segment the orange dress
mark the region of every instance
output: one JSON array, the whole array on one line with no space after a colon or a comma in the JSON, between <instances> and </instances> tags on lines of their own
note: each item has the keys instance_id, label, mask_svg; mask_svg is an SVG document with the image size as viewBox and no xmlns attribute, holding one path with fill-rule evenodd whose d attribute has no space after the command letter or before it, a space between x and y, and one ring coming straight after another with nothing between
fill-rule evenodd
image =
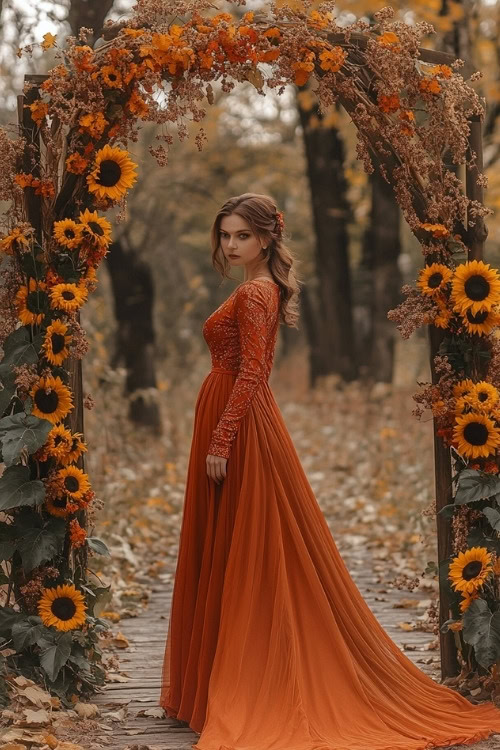
<instances>
[{"instance_id":1,"label":"orange dress","mask_svg":"<svg viewBox=\"0 0 500 750\"><path fill-rule=\"evenodd\" d=\"M194 750L418 750L461 743L471 744L500 730L500 711L490 702L476 706L448 687L438 684L416 667L399 649L376 619L347 570L302 467L269 384L278 327L279 287L270 280L252 280L242 283L206 321L202 330L212 356L212 369L202 383L196 403L176 573L163 668L160 703L169 715L185 721L200 735ZM226 478L218 485L206 475L206 454L228 457Z\"/></svg>"}]
</instances>

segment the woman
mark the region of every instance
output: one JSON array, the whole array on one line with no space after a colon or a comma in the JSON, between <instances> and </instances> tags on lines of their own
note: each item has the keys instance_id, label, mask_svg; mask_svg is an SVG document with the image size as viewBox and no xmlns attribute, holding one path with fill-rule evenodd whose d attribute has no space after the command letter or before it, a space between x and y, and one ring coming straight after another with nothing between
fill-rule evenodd
<instances>
[{"instance_id":1,"label":"woman","mask_svg":"<svg viewBox=\"0 0 500 750\"><path fill-rule=\"evenodd\" d=\"M268 382L280 321L296 327L298 287L291 254L283 242L283 219L271 197L248 193L228 200L217 214L212 231L213 265L225 277L229 266L245 266L245 279L203 325L203 333L211 353L212 368L202 384L196 405L177 566L165 655L160 703L169 716L176 717L201 734L194 750L415 750L458 743L472 743L500 729L500 711L490 703L475 706L457 693L426 676L400 650L377 621L348 573L304 472Z\"/></svg>"}]
</instances>

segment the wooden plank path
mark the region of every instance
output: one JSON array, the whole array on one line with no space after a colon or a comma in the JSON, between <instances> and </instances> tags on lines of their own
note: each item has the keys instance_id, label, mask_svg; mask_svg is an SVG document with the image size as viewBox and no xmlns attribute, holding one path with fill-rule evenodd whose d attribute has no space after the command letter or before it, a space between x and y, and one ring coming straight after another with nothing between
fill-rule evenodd
<instances>
[{"instance_id":1,"label":"wooden plank path","mask_svg":"<svg viewBox=\"0 0 500 750\"><path fill-rule=\"evenodd\" d=\"M91 700L100 707L102 719L106 721L106 712L126 713L122 720L118 719L113 725L112 744L113 749L146 750L190 750L200 735L172 718L158 718L136 714L158 706L161 674L172 591L172 582L163 586L153 587L147 609L137 617L121 620L118 627L130 642L130 647L125 650L117 649L116 653L120 663L120 669L131 678L127 683L109 683L103 692ZM402 591L386 586L374 570L369 551L364 553L369 557L363 560L341 553L351 574L367 603L392 639L403 649L403 645L408 645L412 650L404 652L425 672L435 677L439 669L439 651L427 649L428 644L436 639L432 633L415 630L406 632L397 625L402 621L411 621L423 613L423 609L394 607L402 599L423 600L423 592Z\"/></svg>"}]
</instances>

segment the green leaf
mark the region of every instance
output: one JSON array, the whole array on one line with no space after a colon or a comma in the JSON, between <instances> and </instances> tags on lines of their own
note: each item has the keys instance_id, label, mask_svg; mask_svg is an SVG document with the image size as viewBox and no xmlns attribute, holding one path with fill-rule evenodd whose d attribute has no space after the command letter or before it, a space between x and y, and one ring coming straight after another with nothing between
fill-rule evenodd
<instances>
[{"instance_id":1,"label":"green leaf","mask_svg":"<svg viewBox=\"0 0 500 750\"><path fill-rule=\"evenodd\" d=\"M17 462L25 447L30 455L45 443L47 436L53 426L49 421L30 414L19 413L0 419L0 442L2 446L2 452L4 461L6 466L10 466Z\"/></svg>"},{"instance_id":2,"label":"green leaf","mask_svg":"<svg viewBox=\"0 0 500 750\"><path fill-rule=\"evenodd\" d=\"M477 599L472 601L463 618L463 637L465 642L473 646L476 659L481 666L487 668L495 662L500 655L500 609L493 613L484 599Z\"/></svg>"},{"instance_id":3,"label":"green leaf","mask_svg":"<svg viewBox=\"0 0 500 750\"><path fill-rule=\"evenodd\" d=\"M30 470L28 466L16 465L8 467L0 478L0 511L4 511L24 505L28 505L32 506L43 502L45 495L45 488L43 483L39 480L30 480Z\"/></svg>"},{"instance_id":4,"label":"green leaf","mask_svg":"<svg viewBox=\"0 0 500 750\"><path fill-rule=\"evenodd\" d=\"M12 628L12 637L15 650L20 652L37 642L44 631L45 627L38 616L31 616L26 619L15 622Z\"/></svg>"},{"instance_id":5,"label":"green leaf","mask_svg":"<svg viewBox=\"0 0 500 750\"><path fill-rule=\"evenodd\" d=\"M3 416L8 407L13 396L16 391L17 387L15 380L16 375L11 369L10 365L6 364L2 364L0 367L0 417Z\"/></svg>"},{"instance_id":6,"label":"green leaf","mask_svg":"<svg viewBox=\"0 0 500 750\"><path fill-rule=\"evenodd\" d=\"M492 507L486 507L482 509L482 513L485 515L493 529L496 531L500 531L500 512Z\"/></svg>"},{"instance_id":7,"label":"green leaf","mask_svg":"<svg viewBox=\"0 0 500 750\"><path fill-rule=\"evenodd\" d=\"M72 635L70 630L58 637L56 644L42 651L40 655L40 664L50 680L55 681L61 669L66 663L71 653Z\"/></svg>"},{"instance_id":8,"label":"green leaf","mask_svg":"<svg viewBox=\"0 0 500 750\"><path fill-rule=\"evenodd\" d=\"M30 335L30 331L26 326L22 326L11 333L4 342L4 356L2 360L2 364L7 364L11 366L19 366L23 364L33 364L37 363L39 358L38 353L40 350L43 339L43 334L38 334L31 342Z\"/></svg>"},{"instance_id":9,"label":"green leaf","mask_svg":"<svg viewBox=\"0 0 500 750\"><path fill-rule=\"evenodd\" d=\"M13 626L17 621L24 619L25 615L20 612L18 612L9 607L3 606L0 609L0 634L10 634Z\"/></svg>"},{"instance_id":10,"label":"green leaf","mask_svg":"<svg viewBox=\"0 0 500 750\"><path fill-rule=\"evenodd\" d=\"M108 548L106 544L100 539L96 537L87 537L87 543L90 549L99 554L107 556L111 556Z\"/></svg>"},{"instance_id":11,"label":"green leaf","mask_svg":"<svg viewBox=\"0 0 500 750\"><path fill-rule=\"evenodd\" d=\"M458 505L474 502L491 497L500 492L500 479L493 475L484 472L468 469L460 473L458 481L459 487L455 497L455 504Z\"/></svg>"},{"instance_id":12,"label":"green leaf","mask_svg":"<svg viewBox=\"0 0 500 750\"><path fill-rule=\"evenodd\" d=\"M55 518L50 520L40 527L31 528L24 530L20 538L16 544L22 559L22 564L25 571L29 572L43 562L50 560L62 551L64 542L66 527L64 518Z\"/></svg>"},{"instance_id":13,"label":"green leaf","mask_svg":"<svg viewBox=\"0 0 500 750\"><path fill-rule=\"evenodd\" d=\"M455 504L451 503L444 506L438 511L438 515L442 515L446 518L451 518L453 515L456 508Z\"/></svg>"},{"instance_id":14,"label":"green leaf","mask_svg":"<svg viewBox=\"0 0 500 750\"><path fill-rule=\"evenodd\" d=\"M449 557L444 559L439 562L439 574L440 590L444 596L448 599L450 599L454 596L454 592L451 586L451 582L448 577L449 571L449 567L453 557Z\"/></svg>"}]
</instances>

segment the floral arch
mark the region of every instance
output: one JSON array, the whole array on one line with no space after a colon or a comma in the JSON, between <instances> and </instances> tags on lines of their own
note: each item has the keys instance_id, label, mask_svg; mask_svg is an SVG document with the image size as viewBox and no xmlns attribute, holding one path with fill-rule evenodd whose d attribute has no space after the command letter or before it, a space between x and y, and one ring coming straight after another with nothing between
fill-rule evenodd
<instances>
[{"instance_id":1,"label":"floral arch","mask_svg":"<svg viewBox=\"0 0 500 750\"><path fill-rule=\"evenodd\" d=\"M216 80L227 93L240 81L250 81L263 96L267 87L282 93L286 84L313 85L322 111L337 100L349 111L358 133L357 153L369 173L377 167L391 184L408 224L421 244L425 265L404 303L390 314L406 338L418 325L430 325L433 381L414 397L433 412L435 423L436 485L441 591L441 643L444 675L453 672L457 642L463 664L466 657L487 674L500 654L500 639L479 637L485 618L500 618L498 585L500 512L497 507L500 431L500 346L494 334L499 321L500 279L496 270L481 261L486 210L482 203L481 123L484 105L470 84L481 76L448 55L420 48L421 37L433 30L427 22L411 26L395 21L388 7L376 13L374 26L361 21L342 28L335 22L333 2L313 10L307 1L300 10L278 3L270 4L269 13L215 14L209 1L168 0L159 9L152 0L139 0L127 22L106 25L100 46L87 46L85 28L56 53L60 62L45 76L29 76L19 103L20 136L11 138L0 129L3 170L1 197L9 202L0 247L4 283L0 407L0 442L5 469L0 479L0 538L5 596L0 614L0 642L13 644L6 666L45 684L66 701L71 694L89 695L104 679L98 647L99 633L108 626L99 616L99 601L106 592L92 584L87 575L88 553L107 554L105 544L89 534L95 496L84 468L83 406L81 365L88 346L79 321L79 310L96 286L96 271L111 242L111 225L102 213L124 202L138 175L126 145L135 141L142 120L164 126L150 152L164 167L175 128L180 139L188 137L187 120L202 122L205 102L212 104ZM57 47L56 37L46 33L41 48ZM194 139L200 151L206 137L201 125ZM457 173L462 164L466 174L466 191ZM157 93L164 92L166 107L158 103Z\"/></svg>"}]
</instances>

